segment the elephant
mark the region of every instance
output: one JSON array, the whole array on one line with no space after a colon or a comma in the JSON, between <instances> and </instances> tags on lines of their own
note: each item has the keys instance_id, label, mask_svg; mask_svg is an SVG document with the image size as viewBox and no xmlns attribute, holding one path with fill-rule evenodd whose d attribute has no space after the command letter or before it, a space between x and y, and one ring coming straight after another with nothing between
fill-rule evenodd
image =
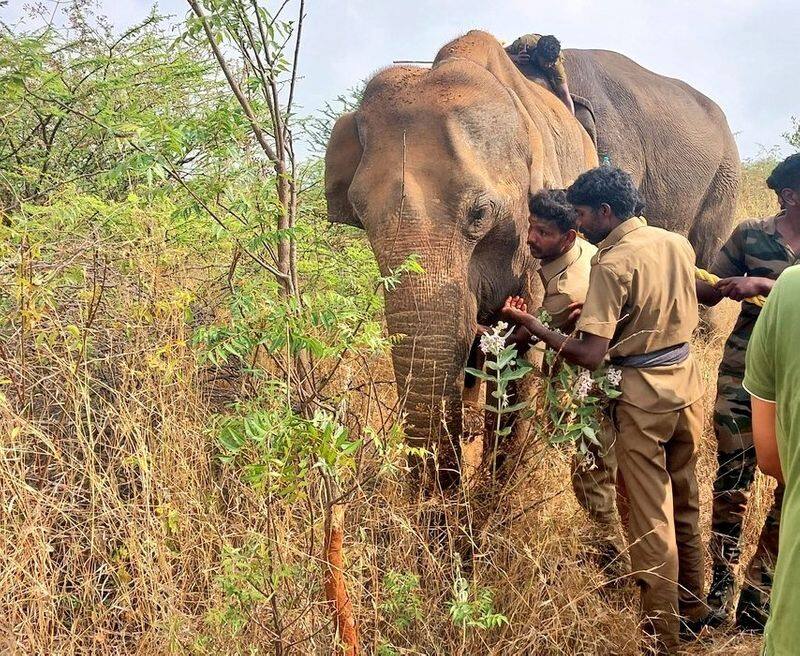
<instances>
[{"instance_id":1,"label":"elephant","mask_svg":"<svg viewBox=\"0 0 800 656\"><path fill-rule=\"evenodd\" d=\"M658 76L618 53L596 50L564 50L571 90L589 100L577 109L587 131L552 92L524 76L492 35L472 30L441 48L430 69L397 65L379 72L369 81L358 109L336 120L325 155L325 187L329 221L363 227L383 275L398 269L409 255L419 255L425 275L405 275L396 289L386 291L386 320L390 334L403 336L391 349L399 395L405 402L408 437L412 445L438 448L438 485L447 490L459 484L464 371L479 324L489 324L508 295L531 293L533 262L526 245L527 195L544 187L563 188L582 172L598 164L598 152L633 175L646 202L648 222L689 236L701 266L709 261L731 228L739 178L739 155L723 113L713 102L681 81Z\"/></svg>"},{"instance_id":2,"label":"elephant","mask_svg":"<svg viewBox=\"0 0 800 656\"><path fill-rule=\"evenodd\" d=\"M412 445L436 450L437 475L424 478L445 491L459 486L464 370L479 322L487 323L509 295L523 293L529 283L533 262L526 242L529 193L545 187L561 188L571 183L580 173L599 164L593 141L567 108L549 91L529 82L511 62L497 40L486 32L472 31L444 46L430 69L397 65L378 72L367 84L358 110L341 116L334 124L325 155L325 188L329 221L363 227L383 276L398 270L411 254L418 256L425 274L404 274L396 288L385 290L386 322L391 335L403 335L392 347L392 359L399 395L406 405L406 435Z\"/></svg>"},{"instance_id":3,"label":"elephant","mask_svg":"<svg viewBox=\"0 0 800 656\"><path fill-rule=\"evenodd\" d=\"M605 50L565 49L562 53L579 120L596 139L599 155L632 175L645 201L648 223L680 233L689 239L695 249L698 265L704 267L709 264L732 229L740 175L740 160L738 150L724 113L713 101L681 80L665 77L648 70L621 54ZM524 65L519 68L530 80L547 87L547 82L532 74L533 69Z\"/></svg>"}]
</instances>

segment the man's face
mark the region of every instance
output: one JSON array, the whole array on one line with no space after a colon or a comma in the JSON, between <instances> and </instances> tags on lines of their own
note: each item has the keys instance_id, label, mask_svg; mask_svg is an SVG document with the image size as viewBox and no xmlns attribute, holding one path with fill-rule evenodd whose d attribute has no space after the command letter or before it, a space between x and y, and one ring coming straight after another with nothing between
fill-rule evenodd
<instances>
[{"instance_id":1,"label":"man's face","mask_svg":"<svg viewBox=\"0 0 800 656\"><path fill-rule=\"evenodd\" d=\"M576 205L577 221L579 228L588 241L593 244L597 244L605 238L610 232L610 222L606 216L602 206L598 210L586 205Z\"/></svg>"},{"instance_id":2,"label":"man's face","mask_svg":"<svg viewBox=\"0 0 800 656\"><path fill-rule=\"evenodd\" d=\"M539 218L532 214L529 217L529 227L527 239L531 254L537 259L553 259L565 253L574 242L575 236L575 231L569 230L562 232L557 225L547 220Z\"/></svg>"},{"instance_id":3,"label":"man's face","mask_svg":"<svg viewBox=\"0 0 800 656\"><path fill-rule=\"evenodd\" d=\"M536 64L541 68L546 69L554 67L554 62L547 60L537 53L534 53L534 59Z\"/></svg>"}]
</instances>

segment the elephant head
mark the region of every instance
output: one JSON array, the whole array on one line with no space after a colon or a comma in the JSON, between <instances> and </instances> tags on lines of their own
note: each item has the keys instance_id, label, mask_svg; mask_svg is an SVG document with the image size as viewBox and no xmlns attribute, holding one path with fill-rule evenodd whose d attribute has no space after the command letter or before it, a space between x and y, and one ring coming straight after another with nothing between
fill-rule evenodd
<instances>
[{"instance_id":1,"label":"elephant head","mask_svg":"<svg viewBox=\"0 0 800 656\"><path fill-rule=\"evenodd\" d=\"M364 228L383 276L396 269L414 253L426 273L404 275L396 288L386 291L386 320L390 334L403 336L392 349L395 376L407 415L406 432L413 445L438 448L440 486L447 488L459 481L459 445L464 369L479 321L487 322L508 296L524 290L531 261L526 242L528 192L546 186L562 186L597 161L589 138L556 97L527 83L508 60L498 42L487 33L473 32L445 46L431 69L393 67L380 72L367 85L360 108L336 121L326 152L326 190L329 220Z\"/></svg>"}]
</instances>

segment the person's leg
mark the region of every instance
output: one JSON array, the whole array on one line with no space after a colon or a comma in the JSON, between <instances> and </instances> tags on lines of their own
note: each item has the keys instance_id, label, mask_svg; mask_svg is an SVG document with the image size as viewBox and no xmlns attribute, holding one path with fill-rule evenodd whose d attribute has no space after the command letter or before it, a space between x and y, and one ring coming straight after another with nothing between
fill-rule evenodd
<instances>
[{"instance_id":1,"label":"person's leg","mask_svg":"<svg viewBox=\"0 0 800 656\"><path fill-rule=\"evenodd\" d=\"M736 623L743 630L762 633L769 614L770 601L775 565L778 555L779 530L784 491L784 484L779 484L775 491L775 497L762 529L756 551L748 566L736 613Z\"/></svg>"},{"instance_id":2,"label":"person's leg","mask_svg":"<svg viewBox=\"0 0 800 656\"><path fill-rule=\"evenodd\" d=\"M713 608L726 610L732 600L734 589L734 569L739 561L742 525L756 469L756 460L752 437L750 397L742 386L740 378L720 373L718 380L718 394L714 412L714 427L717 443L718 471L714 484L711 550L713 566L713 578L708 597L708 603Z\"/></svg>"},{"instance_id":3,"label":"person's leg","mask_svg":"<svg viewBox=\"0 0 800 656\"><path fill-rule=\"evenodd\" d=\"M697 402L680 411L675 433L670 441L666 444L667 468L672 480L675 528L679 562L679 598L681 615L691 621L701 620L708 615L708 608L704 600L704 580L705 566L704 551L699 524L699 494L695 470L699 443L703 427L702 402Z\"/></svg>"},{"instance_id":4,"label":"person's leg","mask_svg":"<svg viewBox=\"0 0 800 656\"><path fill-rule=\"evenodd\" d=\"M629 511L629 544L633 572L641 591L641 605L645 629L656 636L663 652L671 653L677 650L679 642L678 561L673 509L672 486L667 467L666 453L663 445L673 434L678 418L678 413L652 414L621 402L616 407L615 413L617 434L616 450L618 465L626 486Z\"/></svg>"},{"instance_id":5,"label":"person's leg","mask_svg":"<svg viewBox=\"0 0 800 656\"><path fill-rule=\"evenodd\" d=\"M607 568L620 576L629 573L629 564L616 505L617 487L617 463L614 448L615 437L613 428L605 423L598 437L601 444L589 446L589 457L582 457L576 454L572 465L572 485L577 500L593 522L599 551L599 563L602 568Z\"/></svg>"}]
</instances>

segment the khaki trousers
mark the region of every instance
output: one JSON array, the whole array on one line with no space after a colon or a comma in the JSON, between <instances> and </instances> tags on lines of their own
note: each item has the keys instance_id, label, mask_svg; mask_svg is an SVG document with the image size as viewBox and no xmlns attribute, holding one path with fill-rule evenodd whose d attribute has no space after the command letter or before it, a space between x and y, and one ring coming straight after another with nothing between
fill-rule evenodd
<instances>
[{"instance_id":1,"label":"khaki trousers","mask_svg":"<svg viewBox=\"0 0 800 656\"><path fill-rule=\"evenodd\" d=\"M609 422L604 422L602 428L598 435L600 446L592 445L588 448L594 461L591 468L576 455L572 464L572 486L577 500L593 521L601 540L613 544L620 555L625 553L625 545L621 538L620 523L616 502L617 492L617 463L615 451L615 433Z\"/></svg>"},{"instance_id":2,"label":"khaki trousers","mask_svg":"<svg viewBox=\"0 0 800 656\"><path fill-rule=\"evenodd\" d=\"M618 403L614 411L617 441L615 446L619 469L627 491L629 512L629 540L632 569L641 590L641 608L646 630L656 636L660 653L676 653L679 646L679 615L695 621L708 613L704 601L704 554L699 527L699 511L698 488L695 473L698 446L702 430L702 410L699 401L685 408L667 413L647 412L626 403Z\"/></svg>"}]
</instances>

